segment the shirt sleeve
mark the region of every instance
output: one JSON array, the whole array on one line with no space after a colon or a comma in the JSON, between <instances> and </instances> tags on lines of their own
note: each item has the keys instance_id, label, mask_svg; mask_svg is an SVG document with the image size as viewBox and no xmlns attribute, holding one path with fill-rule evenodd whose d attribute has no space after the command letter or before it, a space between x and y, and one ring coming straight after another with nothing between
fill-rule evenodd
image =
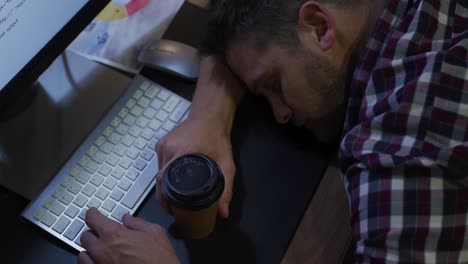
<instances>
[{"instance_id":1,"label":"shirt sleeve","mask_svg":"<svg viewBox=\"0 0 468 264\"><path fill-rule=\"evenodd\" d=\"M406 46L401 58L390 58L378 65L372 76L364 97L359 122L349 128L342 141L340 151L351 210L351 220L357 245L356 256L358 262L421 263L468 263L468 62L468 7L465 1L424 1L419 11L432 8L432 13L419 14L418 30L409 34L400 34L400 38L394 40L396 47ZM449 27L439 24L447 19L442 12L438 13L434 3L443 3L449 8L452 15L448 17L453 26ZM424 23L432 24L432 14L441 28L426 39L422 37L428 29Z\"/></svg>"}]
</instances>

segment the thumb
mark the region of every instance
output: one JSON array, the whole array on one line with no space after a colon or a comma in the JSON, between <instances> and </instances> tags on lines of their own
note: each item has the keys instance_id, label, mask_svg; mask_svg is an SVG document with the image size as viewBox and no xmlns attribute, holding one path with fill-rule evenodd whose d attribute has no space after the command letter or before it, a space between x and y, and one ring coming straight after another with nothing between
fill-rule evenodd
<instances>
[{"instance_id":1,"label":"thumb","mask_svg":"<svg viewBox=\"0 0 468 264\"><path fill-rule=\"evenodd\" d=\"M122 217L122 221L124 225L125 226L130 229L132 230L141 231L147 232L151 230L152 223L149 222L141 218L130 216L132 215L126 214Z\"/></svg>"}]
</instances>

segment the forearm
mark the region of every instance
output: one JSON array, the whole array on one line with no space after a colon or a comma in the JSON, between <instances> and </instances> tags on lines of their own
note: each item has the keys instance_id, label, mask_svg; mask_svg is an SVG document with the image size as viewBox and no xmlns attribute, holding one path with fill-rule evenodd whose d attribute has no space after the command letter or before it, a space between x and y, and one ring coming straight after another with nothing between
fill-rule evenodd
<instances>
[{"instance_id":1,"label":"forearm","mask_svg":"<svg viewBox=\"0 0 468 264\"><path fill-rule=\"evenodd\" d=\"M228 135L231 130L234 117L237 106L245 93L245 89L241 86L236 78L225 65L213 56L203 57L201 63L200 72L196 90L192 100L192 105L189 118L209 120L211 122L216 122L219 127L224 129Z\"/></svg>"}]
</instances>

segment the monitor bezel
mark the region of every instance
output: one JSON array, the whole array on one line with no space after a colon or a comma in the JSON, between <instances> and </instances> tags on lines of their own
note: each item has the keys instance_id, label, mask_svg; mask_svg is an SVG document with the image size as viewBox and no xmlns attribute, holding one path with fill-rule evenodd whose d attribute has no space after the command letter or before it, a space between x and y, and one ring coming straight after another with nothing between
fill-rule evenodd
<instances>
[{"instance_id":1,"label":"monitor bezel","mask_svg":"<svg viewBox=\"0 0 468 264\"><path fill-rule=\"evenodd\" d=\"M0 92L0 112L4 111L10 106L14 105L17 100L21 98L22 94L31 89L31 86L50 65L67 47L80 33L99 13L111 0L89 0L65 25L18 73L14 76Z\"/></svg>"}]
</instances>

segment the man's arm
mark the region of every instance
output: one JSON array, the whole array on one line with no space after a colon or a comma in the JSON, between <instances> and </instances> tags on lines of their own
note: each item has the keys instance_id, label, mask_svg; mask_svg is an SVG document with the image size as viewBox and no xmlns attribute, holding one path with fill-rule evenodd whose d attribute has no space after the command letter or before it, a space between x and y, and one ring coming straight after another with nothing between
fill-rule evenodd
<instances>
[{"instance_id":1,"label":"man's arm","mask_svg":"<svg viewBox=\"0 0 468 264\"><path fill-rule=\"evenodd\" d=\"M229 213L228 207L232 196L232 189L235 167L232 156L232 149L230 141L230 133L237 105L245 92L236 78L222 62L213 56L202 58L199 78L188 118L176 127L156 144L156 149L160 169L157 176L156 192L158 201L169 211L169 207L161 189L162 183L162 176L167 165L174 159L184 154L197 152L207 155L217 162L225 176L225 188L219 202L219 214L223 217L228 217Z\"/></svg>"}]
</instances>

